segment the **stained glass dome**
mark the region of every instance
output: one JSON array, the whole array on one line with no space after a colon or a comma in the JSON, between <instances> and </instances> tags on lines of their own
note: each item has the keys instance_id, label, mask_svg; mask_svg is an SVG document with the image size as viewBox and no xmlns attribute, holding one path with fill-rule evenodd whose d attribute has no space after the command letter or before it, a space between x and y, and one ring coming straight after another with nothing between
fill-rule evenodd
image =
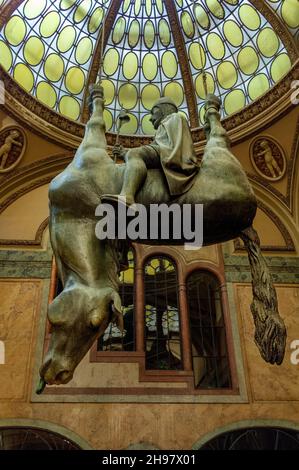
<instances>
[{"instance_id":1,"label":"stained glass dome","mask_svg":"<svg viewBox=\"0 0 299 470\"><path fill-rule=\"evenodd\" d=\"M223 118L245 107L266 92L288 72L292 64L289 52L279 31L272 25L269 12L283 24L291 36L298 34L299 18L298 0L264 1L265 11L256 8L256 2L232 0L50 0L27 0L20 2L0 30L0 64L26 91L51 108L73 120L83 120L88 85L97 79L102 48L104 52L102 76L106 100L105 118L107 130L114 131L117 116L121 108L128 109L131 119L123 128L123 132L129 134L153 134L153 129L149 121L149 112L154 101L161 96L170 96L189 119L192 127L197 127L203 123L203 105L205 94L203 75L205 70L208 91L217 94L223 100ZM0 0L3 9L10 1Z\"/></svg>"}]
</instances>

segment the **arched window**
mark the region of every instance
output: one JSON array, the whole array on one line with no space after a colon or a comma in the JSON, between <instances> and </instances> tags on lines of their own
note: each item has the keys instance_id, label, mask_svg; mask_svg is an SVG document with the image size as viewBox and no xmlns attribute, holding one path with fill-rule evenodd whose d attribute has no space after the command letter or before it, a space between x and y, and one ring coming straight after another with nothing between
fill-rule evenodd
<instances>
[{"instance_id":1,"label":"arched window","mask_svg":"<svg viewBox=\"0 0 299 470\"><path fill-rule=\"evenodd\" d=\"M80 447L76 444L63 436L53 432L37 428L29 427L2 427L0 430L0 450L80 450Z\"/></svg>"},{"instance_id":2,"label":"arched window","mask_svg":"<svg viewBox=\"0 0 299 470\"><path fill-rule=\"evenodd\" d=\"M207 271L198 270L192 273L187 280L187 295L190 326L190 332L192 347L192 353L195 387L203 389L216 388L230 388L231 384L225 327L223 314L221 292L219 281L213 274Z\"/></svg>"},{"instance_id":3,"label":"arched window","mask_svg":"<svg viewBox=\"0 0 299 470\"><path fill-rule=\"evenodd\" d=\"M144 272L144 286L145 300L144 304L145 318L145 337L146 369L154 369L175 370L182 369L179 306L177 283L177 274L174 262L168 258L159 256L148 260L145 265Z\"/></svg>"}]
</instances>

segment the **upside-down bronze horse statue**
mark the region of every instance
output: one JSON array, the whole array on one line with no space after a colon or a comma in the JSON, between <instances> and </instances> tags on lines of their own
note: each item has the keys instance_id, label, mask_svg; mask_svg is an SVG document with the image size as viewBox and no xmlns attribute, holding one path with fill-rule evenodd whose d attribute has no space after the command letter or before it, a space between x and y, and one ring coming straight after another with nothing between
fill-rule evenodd
<instances>
[{"instance_id":1,"label":"upside-down bronze horse statue","mask_svg":"<svg viewBox=\"0 0 299 470\"><path fill-rule=\"evenodd\" d=\"M108 154L103 116L104 105L103 88L99 85L94 85L91 90L92 114L86 126L85 136L71 163L51 182L49 190L50 208L50 237L63 290L49 306L48 317L51 327L51 336L49 348L40 371L41 378L38 393L42 391L46 384L61 384L71 381L75 369L96 339L102 335L111 321L122 327L121 300L118 293L119 277L119 254L116 242L96 239L95 228L99 219L95 215L95 209L101 202L101 196L108 193L119 194L122 188L125 165L115 164ZM286 338L286 330L278 311L276 294L269 271L261 253L258 236L252 227L257 205L255 195L239 162L231 152L227 133L221 125L219 111L220 104L216 97L209 95L206 102L206 121L208 129L208 137L200 169L193 185L188 191L175 199L171 198L161 171L157 169L149 170L145 181L136 198L136 202L148 206L153 203L204 204L203 244L207 245L226 241L238 237L242 238L248 253L252 272L253 300L251 307L255 325L255 341L263 358L268 362L280 364L283 360Z\"/></svg>"}]
</instances>

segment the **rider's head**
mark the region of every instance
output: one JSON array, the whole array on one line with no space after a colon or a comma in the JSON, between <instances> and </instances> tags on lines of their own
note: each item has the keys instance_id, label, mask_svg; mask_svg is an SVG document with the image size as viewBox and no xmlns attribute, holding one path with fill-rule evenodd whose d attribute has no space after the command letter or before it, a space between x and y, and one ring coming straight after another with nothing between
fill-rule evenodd
<instances>
[{"instance_id":1,"label":"rider's head","mask_svg":"<svg viewBox=\"0 0 299 470\"><path fill-rule=\"evenodd\" d=\"M153 106L151 110L151 117L150 121L151 121L156 130L159 126L163 118L170 114L177 113L178 109L176 105L172 99L167 97L163 97L158 100Z\"/></svg>"}]
</instances>

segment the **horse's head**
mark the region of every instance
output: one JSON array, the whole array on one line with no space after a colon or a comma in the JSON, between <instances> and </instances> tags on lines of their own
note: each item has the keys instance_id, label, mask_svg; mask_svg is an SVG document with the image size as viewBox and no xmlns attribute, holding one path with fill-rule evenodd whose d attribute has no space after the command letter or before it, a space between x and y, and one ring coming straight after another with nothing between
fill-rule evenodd
<instances>
[{"instance_id":1,"label":"horse's head","mask_svg":"<svg viewBox=\"0 0 299 470\"><path fill-rule=\"evenodd\" d=\"M110 287L96 289L82 285L79 287L73 287L66 289L55 299L49 307L48 318L51 325L51 332L50 345L43 364L40 370L40 377L48 384L65 384L71 380L76 367L87 352L95 340L104 333L110 321L117 323L120 329L122 329L121 301L117 291Z\"/></svg>"}]
</instances>

